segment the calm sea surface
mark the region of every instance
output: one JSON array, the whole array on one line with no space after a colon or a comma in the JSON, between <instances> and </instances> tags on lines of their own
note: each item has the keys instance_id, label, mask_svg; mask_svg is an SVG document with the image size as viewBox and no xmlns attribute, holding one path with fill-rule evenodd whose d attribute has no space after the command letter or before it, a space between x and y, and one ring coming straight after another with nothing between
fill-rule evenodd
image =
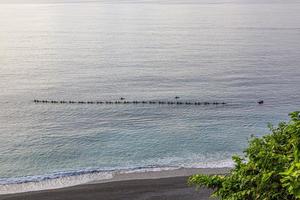
<instances>
[{"instance_id":1,"label":"calm sea surface","mask_svg":"<svg viewBox=\"0 0 300 200\"><path fill-rule=\"evenodd\" d=\"M54 187L80 183L93 180L97 177L108 178L110 173L116 171L155 170L182 167L223 167L232 166L230 159L233 154L241 154L251 134L261 136L268 133L267 122L275 124L288 118L287 113L300 109L300 2L296 0L282 1L255 0L251 1L224 0L154 1L76 1L58 0L22 1L22 5L18 0L7 2L0 0L0 193L23 191L38 189L43 184ZM224 101L229 104L224 106L156 105L68 105L33 104L32 99L77 100L117 100L121 97L131 100L173 100L176 95L183 101ZM265 100L265 105L256 105L259 99Z\"/></svg>"}]
</instances>

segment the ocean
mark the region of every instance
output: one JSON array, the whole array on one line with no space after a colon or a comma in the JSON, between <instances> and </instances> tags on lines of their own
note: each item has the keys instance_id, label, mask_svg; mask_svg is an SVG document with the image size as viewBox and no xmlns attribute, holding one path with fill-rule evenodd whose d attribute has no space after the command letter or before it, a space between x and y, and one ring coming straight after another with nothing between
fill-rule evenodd
<instances>
[{"instance_id":1,"label":"ocean","mask_svg":"<svg viewBox=\"0 0 300 200\"><path fill-rule=\"evenodd\" d=\"M296 0L198 0L142 0L85 1L81 0L18 0L0 0L0 181L0 194L20 192L61 187L112 177L114 173L126 173L141 171L167 170L181 168L216 168L233 166L231 155L241 155L251 136L262 136L270 132L267 127L268 123L276 124L289 119L288 113L300 109L300 2ZM36 104L32 100L41 99L72 101L116 101L123 97L129 101L174 101L177 95L184 102L226 102L226 105L210 105L110 104ZM260 100L265 100L263 105L256 104Z\"/></svg>"}]
</instances>

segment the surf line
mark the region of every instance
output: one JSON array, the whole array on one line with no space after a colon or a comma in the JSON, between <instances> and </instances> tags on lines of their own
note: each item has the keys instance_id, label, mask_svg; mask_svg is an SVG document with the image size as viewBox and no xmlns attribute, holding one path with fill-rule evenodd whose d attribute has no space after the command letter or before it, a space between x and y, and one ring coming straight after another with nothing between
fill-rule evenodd
<instances>
[{"instance_id":1,"label":"surf line","mask_svg":"<svg viewBox=\"0 0 300 200\"><path fill-rule=\"evenodd\" d=\"M33 102L37 104L100 104L98 105L105 104L136 104L134 105L141 104L148 104L171 105L194 105L198 106L203 105L225 105L228 103L224 102L201 102L181 101L150 101L152 100L146 101L129 101L125 100L111 101L78 101L52 100L44 100L34 99Z\"/></svg>"}]
</instances>

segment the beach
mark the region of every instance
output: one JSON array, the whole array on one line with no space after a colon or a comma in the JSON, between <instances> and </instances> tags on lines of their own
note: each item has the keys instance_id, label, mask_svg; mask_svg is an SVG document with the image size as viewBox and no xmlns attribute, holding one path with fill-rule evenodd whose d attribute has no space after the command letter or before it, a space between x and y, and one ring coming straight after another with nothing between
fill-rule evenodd
<instances>
[{"instance_id":1,"label":"beach","mask_svg":"<svg viewBox=\"0 0 300 200\"><path fill-rule=\"evenodd\" d=\"M203 188L198 191L187 185L187 178L193 174L223 174L235 165L231 156L244 156L244 151L253 136L260 138L271 132L266 124L274 125L290 119L287 114L300 109L300 65L300 0L294 0L135 0L0 0L0 176L0 199L44 200L75 199L173 199L207 199L212 191Z\"/></svg>"},{"instance_id":2,"label":"beach","mask_svg":"<svg viewBox=\"0 0 300 200\"><path fill-rule=\"evenodd\" d=\"M0 196L0 200L48 200L52 199L59 200L91 200L95 199L116 200L116 199L129 200L155 200L195 200L208 200L212 190L202 188L196 191L195 187L188 187L187 182L188 176L198 173L211 174L223 174L228 172L229 168L220 168L218 169L180 169L164 171L144 172L136 172L132 173L115 175L115 177L109 180L103 180L92 182L86 184L70 187L58 189L23 193L4 195Z\"/></svg>"}]
</instances>

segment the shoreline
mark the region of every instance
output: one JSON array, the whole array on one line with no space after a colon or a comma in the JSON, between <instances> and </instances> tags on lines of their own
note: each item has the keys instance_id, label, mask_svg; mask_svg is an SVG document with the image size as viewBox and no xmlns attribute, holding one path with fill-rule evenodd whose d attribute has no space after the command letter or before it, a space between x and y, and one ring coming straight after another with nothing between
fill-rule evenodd
<instances>
[{"instance_id":1,"label":"shoreline","mask_svg":"<svg viewBox=\"0 0 300 200\"><path fill-rule=\"evenodd\" d=\"M165 178L182 177L186 177L190 176L194 174L201 173L209 175L212 174L224 174L228 172L231 168L224 167L222 168L184 168L172 169L153 171L143 171L139 172L139 171L120 172L116 172L111 179L106 179L89 182L85 184L92 184L103 183L121 181L139 180L148 179L160 179Z\"/></svg>"},{"instance_id":2,"label":"shoreline","mask_svg":"<svg viewBox=\"0 0 300 200\"><path fill-rule=\"evenodd\" d=\"M179 169L156 171L149 171L120 173L120 172L115 173L111 179L97 180L73 186L54 189L50 189L28 192L8 194L4 194L0 195L0 200L5 199L13 200L26 199L35 200L42 199L40 200L57 199L85 199L90 200L98 198L101 199L144 199L140 196L146 195L150 193L157 197L164 196L164 199L176 199L176 196L184 193L187 199L200 199L199 194L206 200L212 191L203 188L196 192L195 188L186 186L188 176L199 173L206 174L224 174L229 172L230 168L181 168ZM183 195L180 199L186 199ZM151 199L150 197L145 199Z\"/></svg>"}]
</instances>

